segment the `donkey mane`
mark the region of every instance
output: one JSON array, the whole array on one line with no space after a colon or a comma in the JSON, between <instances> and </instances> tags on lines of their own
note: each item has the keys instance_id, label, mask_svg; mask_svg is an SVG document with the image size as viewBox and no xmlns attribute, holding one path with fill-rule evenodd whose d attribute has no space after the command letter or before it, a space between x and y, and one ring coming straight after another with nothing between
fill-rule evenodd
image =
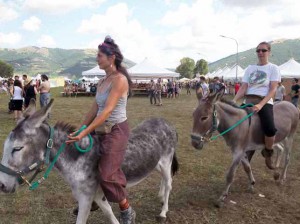
<instances>
[{"instance_id":1,"label":"donkey mane","mask_svg":"<svg viewBox=\"0 0 300 224\"><path fill-rule=\"evenodd\" d=\"M62 121L58 121L55 125L54 128L57 129L64 131L68 133L74 132L76 129L76 127L75 126L68 123Z\"/></svg>"},{"instance_id":2,"label":"donkey mane","mask_svg":"<svg viewBox=\"0 0 300 224\"><path fill-rule=\"evenodd\" d=\"M220 102L224 103L238 109L243 109L241 108L240 107L240 106L236 104L236 103L231 100L227 99L229 98L222 97L220 100Z\"/></svg>"}]
</instances>

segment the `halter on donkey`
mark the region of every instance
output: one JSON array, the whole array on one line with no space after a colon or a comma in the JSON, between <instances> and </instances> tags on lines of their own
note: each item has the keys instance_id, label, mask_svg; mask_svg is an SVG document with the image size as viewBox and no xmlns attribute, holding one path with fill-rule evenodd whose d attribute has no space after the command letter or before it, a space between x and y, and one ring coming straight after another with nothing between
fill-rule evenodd
<instances>
[{"instance_id":1,"label":"halter on donkey","mask_svg":"<svg viewBox=\"0 0 300 224\"><path fill-rule=\"evenodd\" d=\"M53 142L49 156L50 162L54 160L59 151L66 140L69 133L74 131L75 128L68 124L58 123L53 127L54 131L51 135L51 128L45 121L52 107L53 99L47 106L39 111L35 111L35 102L31 102L29 107L24 114L24 119L20 121L5 141L3 155L0 168L0 191L7 193L13 193L19 184L17 178L34 170L42 163L47 159L46 146L49 147L49 139L53 139ZM176 157L175 150L177 142L177 134L175 128L167 123L164 119L153 118L145 121L132 130L122 167L128 182L128 187L135 185L143 180L155 169L159 171L162 177L159 195L163 204L161 214L157 217L161 220L165 220L168 209L168 201L170 192L172 188L172 174L174 175L178 169L178 163ZM84 153L80 152L75 149L74 145L67 145L58 158L54 166L71 187L72 192L79 204L79 211L76 224L85 224L89 215L91 206L93 199L98 204L111 223L115 224L119 223L114 215L110 206L104 196L99 184L99 179L97 166L100 155L98 154L101 143L97 136L93 136L93 147L90 152ZM90 143L89 137L85 137L77 144L83 149L88 147Z\"/></svg>"},{"instance_id":2,"label":"halter on donkey","mask_svg":"<svg viewBox=\"0 0 300 224\"><path fill-rule=\"evenodd\" d=\"M264 149L264 135L262 131L261 124L259 117L255 113L251 118L251 122L247 119L229 132L226 131L243 119L248 116L246 110L240 108L232 102L222 99L224 92L224 88L219 91L202 98L201 92L198 96L199 104L193 114L193 128L191 136L192 140L192 145L197 149L202 149L204 144L210 141L213 132L217 130L220 133L227 132L223 136L227 144L231 149L233 157L232 163L228 171L226 179L226 187L218 201L217 206L222 206L226 197L228 196L228 192L233 180L238 165L242 162L244 169L248 176L249 180L249 189L252 190L255 183L250 164L251 159L253 154L253 150L259 150ZM289 163L291 150L293 142L293 138L296 132L299 119L299 111L289 102L284 101L275 104L273 108L275 125L277 130L275 140L274 149L278 151L275 167L274 179L279 179L282 183L286 178L287 167ZM278 173L282 152L286 153L284 167L281 174Z\"/></svg>"}]
</instances>

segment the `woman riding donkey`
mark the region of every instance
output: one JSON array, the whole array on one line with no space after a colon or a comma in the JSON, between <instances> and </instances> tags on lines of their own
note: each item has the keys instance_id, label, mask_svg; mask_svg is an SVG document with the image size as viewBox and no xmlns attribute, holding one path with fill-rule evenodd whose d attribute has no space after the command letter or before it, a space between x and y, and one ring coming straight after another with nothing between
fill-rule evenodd
<instances>
[{"instance_id":1,"label":"woman riding donkey","mask_svg":"<svg viewBox=\"0 0 300 224\"><path fill-rule=\"evenodd\" d=\"M243 82L241 87L236 95L233 100L235 102L241 98L245 96L245 103L250 103L254 104L253 111L258 113L261 123L263 131L265 135L265 148L262 152L262 154L265 158L266 165L271 169L274 169L271 158L273 154L273 146L275 139L276 129L274 124L273 105L273 101L272 97L274 97L278 84L281 80L280 72L278 66L273 64L269 62L269 58L271 50L271 45L266 42L262 42L257 46L256 51L258 59L258 64L249 66L246 71L242 81ZM249 155L251 161L254 151Z\"/></svg>"},{"instance_id":2,"label":"woman riding donkey","mask_svg":"<svg viewBox=\"0 0 300 224\"><path fill-rule=\"evenodd\" d=\"M111 202L118 203L121 211L120 222L125 224L130 224L135 222L135 212L129 204L127 197L127 193L125 189L126 183L125 175L121 169L121 165L124 159L125 151L129 136L129 129L127 121L126 110L127 100L130 90L131 80L126 70L121 64L123 60L123 56L117 44L108 35L102 44L98 45L98 53L97 58L99 67L105 71L106 75L104 79L100 80L98 84L96 98L81 125L87 125L86 129L76 136L72 133L69 137L68 143L79 141L84 137L95 130L100 136L102 144L101 151L101 158L98 167L100 175L100 184L107 200Z\"/></svg>"}]
</instances>

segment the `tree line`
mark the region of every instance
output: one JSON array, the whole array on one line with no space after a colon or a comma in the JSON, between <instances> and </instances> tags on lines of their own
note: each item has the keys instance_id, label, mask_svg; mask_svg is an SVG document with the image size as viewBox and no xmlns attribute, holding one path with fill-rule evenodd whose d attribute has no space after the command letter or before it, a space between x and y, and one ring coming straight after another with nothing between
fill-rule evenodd
<instances>
[{"instance_id":1,"label":"tree line","mask_svg":"<svg viewBox=\"0 0 300 224\"><path fill-rule=\"evenodd\" d=\"M180 65L176 68L176 72L180 74L182 78L183 77L191 79L192 78L193 78L199 73L200 75L204 75L208 73L208 64L206 60L202 59L198 60L195 64L195 62L192 58L186 57L185 57L180 60Z\"/></svg>"},{"instance_id":2,"label":"tree line","mask_svg":"<svg viewBox=\"0 0 300 224\"><path fill-rule=\"evenodd\" d=\"M0 76L4 78L9 78L13 76L14 69L13 66L5 62L0 60Z\"/></svg>"}]
</instances>

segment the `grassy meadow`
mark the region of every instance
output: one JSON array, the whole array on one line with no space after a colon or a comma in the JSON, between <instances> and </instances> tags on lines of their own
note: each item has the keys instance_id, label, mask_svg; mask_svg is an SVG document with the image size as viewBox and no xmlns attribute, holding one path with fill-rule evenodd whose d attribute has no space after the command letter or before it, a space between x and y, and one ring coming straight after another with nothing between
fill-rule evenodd
<instances>
[{"instance_id":1,"label":"grassy meadow","mask_svg":"<svg viewBox=\"0 0 300 224\"><path fill-rule=\"evenodd\" d=\"M273 179L273 173L265 167L263 158L257 152L252 161L253 172L256 180L255 193L247 193L248 179L242 168L238 169L236 177L231 189L228 201L224 207L220 209L215 208L213 202L219 197L225 186L225 174L231 162L231 154L229 149L222 138L207 144L202 151L195 150L190 143L190 134L192 126L192 113L197 104L196 96L186 96L184 92L179 99L163 99L163 107L151 106L147 97L132 97L128 103L128 119L132 128L145 119L151 117L163 117L170 121L176 127L179 137L179 142L177 150L177 154L180 165L179 173L173 178L173 189L170 196L168 219L167 223L186 224L218 223L223 224L235 223L239 224L264 223L300 223L300 153L299 146L300 142L299 127L296 135L286 183L282 185L276 184ZM69 187L58 174L54 171L47 180L36 190L32 192L26 187L22 187L14 194L0 194L0 224L58 224L75 223L76 217L71 213L76 204ZM153 173L149 178L129 190L130 201L137 213L136 224L150 224L155 223L155 216L160 213L161 207L157 196L159 188L160 178L157 173ZM74 124L79 124L91 104L93 97L60 97L61 88L53 88L51 92L54 99L54 105L51 115L51 124L61 120ZM0 94L0 154L2 158L3 143L8 134L15 126L13 115L7 113L8 96ZM92 212L88 221L89 224L103 224L107 223L101 211ZM118 215L118 208L114 206L114 210ZM264 198L258 196L263 193Z\"/></svg>"}]
</instances>

